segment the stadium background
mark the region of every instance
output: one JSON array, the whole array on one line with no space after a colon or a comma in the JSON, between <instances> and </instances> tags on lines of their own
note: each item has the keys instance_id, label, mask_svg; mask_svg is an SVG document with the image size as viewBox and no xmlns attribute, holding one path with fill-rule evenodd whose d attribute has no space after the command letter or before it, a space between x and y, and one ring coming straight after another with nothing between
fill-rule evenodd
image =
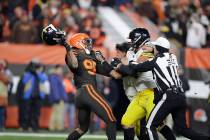
<instances>
[{"instance_id":1,"label":"stadium background","mask_svg":"<svg viewBox=\"0 0 210 140\"><path fill-rule=\"evenodd\" d=\"M18 115L19 110L17 104L16 95L18 82L26 67L31 60L36 59L46 67L46 74L55 64L61 64L66 72L66 68L64 64L65 49L60 46L48 46L43 43L41 39L41 34L42 28L51 23L57 27L66 31L68 37L77 32L87 32L94 40L94 46L96 50L101 50L107 59L109 60L115 56L115 44L125 41L130 30L136 27L144 27L148 29L152 37L152 41L160 35L165 35L170 41L173 47L171 51L177 55L180 63L184 69L184 76L189 83L190 88L186 93L188 100L189 108L187 116L189 125L194 129L210 134L210 106L207 101L210 90L208 85L204 84L210 80L210 64L209 60L210 52L210 30L209 26L210 14L210 4L208 0L128 0L0 0L0 59L8 61L8 68L13 74L11 81L13 85L8 96L9 103L6 107L5 129L1 129L1 131L15 131L20 132L19 128ZM125 97L116 87L119 87L119 81L115 81L99 76L98 78L99 88L104 94L114 107L115 114L119 119L128 103ZM52 106L45 102L41 109L41 113L39 121L40 130L48 130L50 117L52 112ZM104 128L104 124L94 116L93 119L93 126L90 133L96 133ZM69 129L68 118L65 122L65 130ZM117 94L112 95L114 90ZM120 131L119 123L118 127Z\"/></svg>"}]
</instances>

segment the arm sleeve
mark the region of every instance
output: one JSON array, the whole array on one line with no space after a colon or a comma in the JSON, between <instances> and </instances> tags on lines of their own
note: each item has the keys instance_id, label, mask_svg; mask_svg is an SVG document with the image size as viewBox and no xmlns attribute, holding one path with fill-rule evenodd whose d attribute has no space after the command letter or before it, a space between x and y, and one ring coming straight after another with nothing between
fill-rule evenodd
<instances>
[{"instance_id":1,"label":"arm sleeve","mask_svg":"<svg viewBox=\"0 0 210 140\"><path fill-rule=\"evenodd\" d=\"M106 61L102 62L104 63L97 62L96 69L97 73L102 75L110 77L110 73L113 69L113 67Z\"/></svg>"},{"instance_id":2,"label":"arm sleeve","mask_svg":"<svg viewBox=\"0 0 210 140\"><path fill-rule=\"evenodd\" d=\"M155 66L156 64L155 59L152 59L154 60L144 62L144 63L137 64L121 65L118 70L121 74L126 75L133 75L137 73L138 72L144 72L152 70Z\"/></svg>"},{"instance_id":3,"label":"arm sleeve","mask_svg":"<svg viewBox=\"0 0 210 140\"><path fill-rule=\"evenodd\" d=\"M74 67L73 67L71 59L68 59L67 53L65 56L65 62L68 67L71 71L71 72L75 73L77 69L77 66L76 68Z\"/></svg>"},{"instance_id":4,"label":"arm sleeve","mask_svg":"<svg viewBox=\"0 0 210 140\"><path fill-rule=\"evenodd\" d=\"M129 75L133 75L134 74L134 70L131 66L131 64L129 65L122 65L118 68L118 72L124 76ZM133 64L132 63L132 65L133 65Z\"/></svg>"},{"instance_id":5,"label":"arm sleeve","mask_svg":"<svg viewBox=\"0 0 210 140\"><path fill-rule=\"evenodd\" d=\"M155 66L156 64L156 59L154 59L150 61L144 61L146 62L135 65L132 66L134 70L135 74L137 72L144 72L152 70Z\"/></svg>"}]
</instances>

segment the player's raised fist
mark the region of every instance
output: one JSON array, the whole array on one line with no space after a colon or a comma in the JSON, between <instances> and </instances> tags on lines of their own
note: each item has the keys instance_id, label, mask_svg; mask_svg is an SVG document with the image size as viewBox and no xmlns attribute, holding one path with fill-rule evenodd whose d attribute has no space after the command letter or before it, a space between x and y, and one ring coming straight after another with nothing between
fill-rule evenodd
<instances>
[{"instance_id":1,"label":"player's raised fist","mask_svg":"<svg viewBox=\"0 0 210 140\"><path fill-rule=\"evenodd\" d=\"M50 25L46 26L42 31L42 36L41 36L43 41L47 44L50 45L54 45L59 44L63 45L63 44L65 41L65 35L66 35L64 31L61 31L53 26L51 23Z\"/></svg>"},{"instance_id":2,"label":"player's raised fist","mask_svg":"<svg viewBox=\"0 0 210 140\"><path fill-rule=\"evenodd\" d=\"M101 62L104 62L105 61L105 57L103 55L100 51L96 51L95 54L97 60Z\"/></svg>"}]
</instances>

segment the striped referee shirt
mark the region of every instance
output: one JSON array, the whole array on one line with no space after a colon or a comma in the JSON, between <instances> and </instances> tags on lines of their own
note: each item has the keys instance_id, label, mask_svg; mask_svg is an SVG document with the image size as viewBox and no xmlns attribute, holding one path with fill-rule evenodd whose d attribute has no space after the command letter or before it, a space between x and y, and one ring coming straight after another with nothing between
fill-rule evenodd
<instances>
[{"instance_id":1,"label":"striped referee shirt","mask_svg":"<svg viewBox=\"0 0 210 140\"><path fill-rule=\"evenodd\" d=\"M177 68L178 70L178 64L177 59L175 55L170 53L164 53L162 54L158 54L155 58L150 61L145 61L147 62L137 64L121 65L118 70L121 73L124 75L134 75L138 72L144 72L152 70L154 78L156 82L157 88L159 92L164 92L169 88L176 87L180 87L181 89L182 85L181 82L179 78Z\"/></svg>"}]
</instances>

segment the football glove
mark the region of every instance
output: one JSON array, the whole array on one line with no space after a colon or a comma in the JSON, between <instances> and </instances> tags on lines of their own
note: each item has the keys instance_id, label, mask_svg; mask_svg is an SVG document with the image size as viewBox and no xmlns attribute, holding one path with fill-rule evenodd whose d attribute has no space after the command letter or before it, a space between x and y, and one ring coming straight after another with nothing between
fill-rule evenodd
<instances>
[{"instance_id":1,"label":"football glove","mask_svg":"<svg viewBox=\"0 0 210 140\"><path fill-rule=\"evenodd\" d=\"M105 57L103 55L100 51L96 51L95 54L96 59L101 62L104 62L105 61Z\"/></svg>"},{"instance_id":2,"label":"football glove","mask_svg":"<svg viewBox=\"0 0 210 140\"><path fill-rule=\"evenodd\" d=\"M120 65L121 61L120 59L115 57L115 58L112 59L111 62L112 67L117 67L119 63Z\"/></svg>"}]
</instances>

